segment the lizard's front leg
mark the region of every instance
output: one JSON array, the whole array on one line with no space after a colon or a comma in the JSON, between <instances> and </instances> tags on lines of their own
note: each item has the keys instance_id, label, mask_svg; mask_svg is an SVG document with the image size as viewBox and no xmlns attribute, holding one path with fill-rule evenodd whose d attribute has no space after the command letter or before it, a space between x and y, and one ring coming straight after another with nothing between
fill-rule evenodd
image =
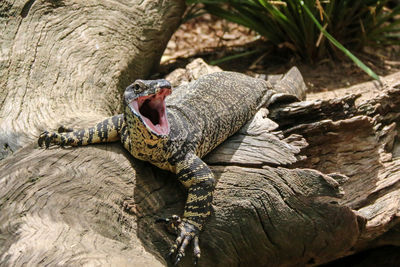
<instances>
[{"instance_id":1,"label":"lizard's front leg","mask_svg":"<svg viewBox=\"0 0 400 267\"><path fill-rule=\"evenodd\" d=\"M46 131L40 134L38 141L38 145L42 147L44 143L47 149L51 144L56 144L62 146L70 145L73 146L78 146L96 143L105 142L111 142L116 141L120 139L120 132L124 125L124 121L123 114L121 114L108 118L92 127L84 129L73 131L67 130L67 132L48 132Z\"/></svg>"},{"instance_id":2,"label":"lizard's front leg","mask_svg":"<svg viewBox=\"0 0 400 267\"><path fill-rule=\"evenodd\" d=\"M177 175L179 180L188 190L188 195L182 220L176 215L169 219L168 220L170 226L175 227L178 236L173 246L170 251L170 255L176 253L175 264L179 262L184 255L185 249L190 242L193 240L195 261L196 263L200 257L199 234L203 227L206 219L211 215L211 207L215 185L215 180L213 174L210 169L199 157L194 154L187 154L183 160L177 163Z\"/></svg>"}]
</instances>

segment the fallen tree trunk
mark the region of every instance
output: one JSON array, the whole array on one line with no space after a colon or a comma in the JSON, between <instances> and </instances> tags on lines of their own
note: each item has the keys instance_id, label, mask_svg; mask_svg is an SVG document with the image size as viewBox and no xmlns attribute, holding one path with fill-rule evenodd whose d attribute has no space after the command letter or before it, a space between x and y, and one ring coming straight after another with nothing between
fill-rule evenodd
<instances>
[{"instance_id":1,"label":"fallen tree trunk","mask_svg":"<svg viewBox=\"0 0 400 267\"><path fill-rule=\"evenodd\" d=\"M349 179L343 184L344 194L338 204L349 207L365 220L365 224L357 240L349 254L358 251L385 245L400 246L398 229L400 218L400 187L398 129L400 106L400 88L396 79L373 98L356 105L356 100L360 95L349 95L339 98L327 100L295 103L271 111L271 118L282 122L284 134L300 134L306 139L309 145L302 151L307 159L298 162L294 165L319 170L325 173L336 172L346 175ZM296 123L287 123L288 120L294 122L293 114L295 113ZM310 111L313 118L319 118L310 120ZM400 78L400 73L395 74Z\"/></svg>"},{"instance_id":2,"label":"fallen tree trunk","mask_svg":"<svg viewBox=\"0 0 400 267\"><path fill-rule=\"evenodd\" d=\"M200 245L202 249L201 266L254 265L270 266L319 265L370 248L386 245L399 246L399 190L397 130L400 108L400 90L390 85L382 94L360 105L355 105L356 95L331 100L288 103L277 102L257 114L255 120L206 157L218 181L213 204L214 212L201 237ZM129 60L117 63L117 58L125 58L120 54L83 54L76 60L73 52L65 69L58 75L72 75L76 69L88 66L79 76L63 79L62 87L49 86L54 83L43 78L33 86L34 80L20 85L18 75L4 83L8 91L2 97L2 111L1 136L6 143L23 147L0 162L0 265L74 265L91 264L120 266L131 265L157 266L167 264L166 254L175 238L154 222L157 218L181 213L185 202L185 192L173 175L133 158L118 144L93 145L88 147L38 149L34 141L42 122L47 129L56 129L61 123L69 126L84 125L107 115L109 106L114 113L118 108L117 100L111 100L113 94L118 95L118 89L137 74L121 75L128 72ZM48 15L49 8L67 8L66 2L29 2L26 6L20 5L21 20L40 14ZM42 55L26 67L27 62L8 59L11 75L21 66L31 73L48 72ZM10 103L24 103L28 101L7 115ZM181 265L190 265L192 258L189 249L187 254ZM184 71L190 79L201 74L189 69ZM58 49L74 49L61 42ZM114 63L102 65L101 61L112 58ZM114 39L106 39L104 43L112 46ZM203 65L204 72L217 71ZM10 129L19 130L20 134L14 135ZM130 35L121 29L121 37ZM83 62L96 58L91 65ZM68 107L56 105L67 101ZM40 105L34 105L38 99L43 99ZM37 49L41 52L40 42L36 42ZM101 79L108 79L104 88ZM100 102L88 104L94 98ZM65 88L71 89L64 97Z\"/></svg>"}]
</instances>

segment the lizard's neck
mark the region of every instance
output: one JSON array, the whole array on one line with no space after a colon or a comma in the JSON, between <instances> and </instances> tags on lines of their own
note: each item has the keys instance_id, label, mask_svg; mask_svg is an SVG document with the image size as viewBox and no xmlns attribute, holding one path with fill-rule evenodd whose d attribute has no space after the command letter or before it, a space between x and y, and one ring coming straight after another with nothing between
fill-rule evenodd
<instances>
[{"instance_id":1,"label":"lizard's neck","mask_svg":"<svg viewBox=\"0 0 400 267\"><path fill-rule=\"evenodd\" d=\"M176 167L169 165L168 160L171 154L165 148L167 147L168 137L161 138L150 131L147 128L141 120L141 119L130 112L129 108L126 108L124 116L131 142L131 148L129 152L136 158L142 160L147 161L153 164L162 169L168 170L174 172Z\"/></svg>"}]
</instances>

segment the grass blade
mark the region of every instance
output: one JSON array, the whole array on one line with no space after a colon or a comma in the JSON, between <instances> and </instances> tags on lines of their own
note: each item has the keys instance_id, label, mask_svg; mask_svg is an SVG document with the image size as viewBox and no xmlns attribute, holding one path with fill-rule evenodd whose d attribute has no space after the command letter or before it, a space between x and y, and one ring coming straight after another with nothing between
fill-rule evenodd
<instances>
[{"instance_id":1,"label":"grass blade","mask_svg":"<svg viewBox=\"0 0 400 267\"><path fill-rule=\"evenodd\" d=\"M304 3L302 0L300 0L301 5L320 30L329 41L344 53L358 66L371 77L375 79L376 80L380 81L380 79L378 75L374 72L360 60L355 56L347 49L332 36L324 29L308 8Z\"/></svg>"}]
</instances>

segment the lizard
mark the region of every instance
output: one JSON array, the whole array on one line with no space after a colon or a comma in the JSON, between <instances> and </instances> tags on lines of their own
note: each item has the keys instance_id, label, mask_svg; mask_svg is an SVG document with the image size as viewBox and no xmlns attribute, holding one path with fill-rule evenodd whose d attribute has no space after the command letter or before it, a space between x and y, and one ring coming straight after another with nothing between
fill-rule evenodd
<instances>
[{"instance_id":1,"label":"lizard","mask_svg":"<svg viewBox=\"0 0 400 267\"><path fill-rule=\"evenodd\" d=\"M170 257L174 255L176 265L185 254L185 250L188 244L193 243L195 263L200 259L199 235L212 211L213 192L216 184L212 171L201 158L236 132L248 121L253 117L258 110L270 100L275 93L272 86L267 80L254 78L237 72L218 72L202 76L185 86L177 87L173 93L171 84L166 79L148 80L137 80L126 88L124 95L124 113L110 117L92 127L76 130L71 129L65 132L42 132L38 139L38 144L47 148L52 144L63 146L80 146L96 143L121 141L124 147L136 158L150 163L162 169L175 173L178 179L187 190L188 194L182 218L177 215L173 215L169 218L158 220L165 222L175 233L177 237L169 252Z\"/></svg>"}]
</instances>

